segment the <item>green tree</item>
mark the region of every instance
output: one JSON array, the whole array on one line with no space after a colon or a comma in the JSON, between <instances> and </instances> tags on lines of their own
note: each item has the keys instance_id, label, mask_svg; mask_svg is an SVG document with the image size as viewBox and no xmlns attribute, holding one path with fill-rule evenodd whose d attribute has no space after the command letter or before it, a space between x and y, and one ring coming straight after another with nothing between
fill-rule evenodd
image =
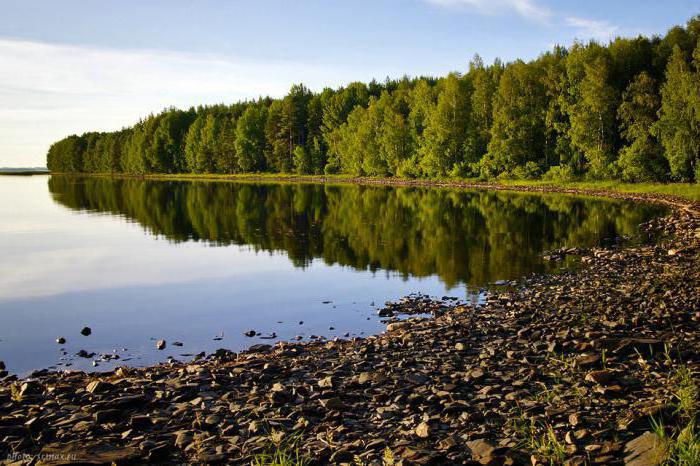
<instances>
[{"instance_id":1,"label":"green tree","mask_svg":"<svg viewBox=\"0 0 700 466\"><path fill-rule=\"evenodd\" d=\"M497 79L498 73L495 67L486 69L480 56L476 55L470 64L470 70L468 75L472 84L468 133L465 145L465 162L470 163L478 162L487 152L493 116L493 101L497 86Z\"/></svg>"},{"instance_id":2,"label":"green tree","mask_svg":"<svg viewBox=\"0 0 700 466\"><path fill-rule=\"evenodd\" d=\"M547 101L542 78L542 70L519 61L508 66L501 77L494 102L493 121L487 155L481 161L481 176L489 178L503 174L507 176L519 166L523 166L528 162L537 163L541 161L545 145L545 120Z\"/></svg>"},{"instance_id":3,"label":"green tree","mask_svg":"<svg viewBox=\"0 0 700 466\"><path fill-rule=\"evenodd\" d=\"M452 73L445 78L435 106L431 109L428 115L425 129L422 135L420 150L422 155L421 166L427 176L444 176L452 172L456 165L464 161L465 144L467 129L469 123L470 107L469 102L470 96L466 81L456 74Z\"/></svg>"},{"instance_id":4,"label":"green tree","mask_svg":"<svg viewBox=\"0 0 700 466\"><path fill-rule=\"evenodd\" d=\"M261 105L250 105L244 112L238 121L236 129L235 145L235 149L238 156L238 169L242 172L251 172L263 170L265 163L264 152L266 143L265 136L265 125L267 118L267 108Z\"/></svg>"},{"instance_id":5,"label":"green tree","mask_svg":"<svg viewBox=\"0 0 700 466\"><path fill-rule=\"evenodd\" d=\"M614 168L616 139L618 135L617 130L616 113L618 105L618 96L615 90L608 82L610 71L610 61L604 49L600 49L595 44L593 47L597 54L590 54L579 67L580 79L576 78L570 80L569 85L574 87L570 90L574 95L574 102L568 109L571 127L569 132L573 148L581 152L588 163L588 174L595 179L608 178L614 175ZM573 54L569 56L573 60L579 57L579 54Z\"/></svg>"},{"instance_id":6,"label":"green tree","mask_svg":"<svg viewBox=\"0 0 700 466\"><path fill-rule=\"evenodd\" d=\"M652 132L660 141L665 151L664 155L668 160L672 175L675 179L685 181L700 180L698 169L700 162L700 78L697 71L687 61L686 56L678 45L674 49L666 70L666 81L661 88L661 108L659 121L652 127ZM697 67L699 58L696 50L695 66Z\"/></svg>"},{"instance_id":7,"label":"green tree","mask_svg":"<svg viewBox=\"0 0 700 466\"><path fill-rule=\"evenodd\" d=\"M299 145L294 148L293 158L294 162L294 169L296 173L301 174L308 174L313 173L313 167L312 163L311 154L304 145Z\"/></svg>"},{"instance_id":8,"label":"green tree","mask_svg":"<svg viewBox=\"0 0 700 466\"><path fill-rule=\"evenodd\" d=\"M662 148L650 132L651 127L656 121L656 117L660 104L654 80L648 73L642 72L636 77L623 94L623 99L618 112L623 136L628 143L621 151L618 163L621 170L622 178L627 181L642 181L661 180L666 172L666 164L662 152Z\"/></svg>"}]
</instances>

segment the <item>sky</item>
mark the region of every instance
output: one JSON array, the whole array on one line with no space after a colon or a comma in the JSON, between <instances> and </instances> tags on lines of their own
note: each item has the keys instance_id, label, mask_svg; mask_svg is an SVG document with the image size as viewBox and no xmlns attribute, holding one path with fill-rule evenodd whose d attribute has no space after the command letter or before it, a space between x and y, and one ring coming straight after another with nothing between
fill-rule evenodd
<instances>
[{"instance_id":1,"label":"sky","mask_svg":"<svg viewBox=\"0 0 700 466\"><path fill-rule=\"evenodd\" d=\"M419 75L439 76L451 71L466 71L470 59L478 52L488 64L498 57L505 61L534 58L556 44L569 45L575 40L608 40L614 36L658 35L700 13L700 0L285 0L119 0L0 0L0 167L45 166L45 154L51 143L68 135L92 131L110 131L134 124L139 118L171 106L182 108L201 104L228 103L262 95L283 96L292 84L302 82L315 91L355 81Z\"/></svg>"}]
</instances>

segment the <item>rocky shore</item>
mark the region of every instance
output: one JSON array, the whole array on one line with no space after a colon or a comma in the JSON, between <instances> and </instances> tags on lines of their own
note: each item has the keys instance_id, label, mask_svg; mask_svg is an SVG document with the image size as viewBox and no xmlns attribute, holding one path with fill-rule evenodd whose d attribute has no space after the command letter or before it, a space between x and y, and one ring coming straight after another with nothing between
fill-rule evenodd
<instances>
[{"instance_id":1,"label":"rocky shore","mask_svg":"<svg viewBox=\"0 0 700 466\"><path fill-rule=\"evenodd\" d=\"M25 381L6 376L0 383L0 464L199 463L249 464L270 452L291 452L312 464L574 464L659 464L668 446L656 435L661 422L670 433L690 420L677 408L679 368L697 377L700 365L700 220L697 206L671 199L645 197L672 206L671 214L639 227L660 237L655 244L619 249L576 249L549 252L550 257L579 256L583 267L561 274L531 277L489 295L486 304L475 308L447 301L421 304L421 315L390 322L384 334L362 339L257 346L238 354L224 350L189 364L173 363L138 369L120 368L111 373L51 372ZM401 303L391 306L391 314L401 314ZM415 302L406 300L407 309L415 313Z\"/></svg>"}]
</instances>

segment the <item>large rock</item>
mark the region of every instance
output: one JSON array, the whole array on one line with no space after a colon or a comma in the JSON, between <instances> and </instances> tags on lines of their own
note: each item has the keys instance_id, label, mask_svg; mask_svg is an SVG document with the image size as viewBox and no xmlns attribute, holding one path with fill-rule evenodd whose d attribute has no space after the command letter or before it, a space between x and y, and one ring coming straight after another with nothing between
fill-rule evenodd
<instances>
[{"instance_id":1,"label":"large rock","mask_svg":"<svg viewBox=\"0 0 700 466\"><path fill-rule=\"evenodd\" d=\"M52 444L46 445L38 456L40 459L37 465L52 466L74 464L117 464L134 463L141 457L141 453L137 448L131 447L119 447L102 442L84 441L75 441L70 443Z\"/></svg>"},{"instance_id":2,"label":"large rock","mask_svg":"<svg viewBox=\"0 0 700 466\"><path fill-rule=\"evenodd\" d=\"M647 432L628 442L625 446L625 465L630 466L659 466L663 464L667 453L667 447L662 440L657 434L651 432Z\"/></svg>"}]
</instances>

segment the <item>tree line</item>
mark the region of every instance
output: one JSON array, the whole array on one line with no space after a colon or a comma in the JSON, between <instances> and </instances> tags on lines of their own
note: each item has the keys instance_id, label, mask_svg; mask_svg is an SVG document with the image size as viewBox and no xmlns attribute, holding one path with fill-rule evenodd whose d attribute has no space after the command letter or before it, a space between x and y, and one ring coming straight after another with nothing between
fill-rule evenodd
<instances>
[{"instance_id":1,"label":"tree line","mask_svg":"<svg viewBox=\"0 0 700 466\"><path fill-rule=\"evenodd\" d=\"M414 177L463 177L567 180L578 179L622 179L626 181L700 181L700 16L691 19L685 27L675 27L662 37L615 38L606 45L595 42L575 43L569 48L558 46L531 61L500 62L486 65L478 55L471 60L467 71L438 78L427 77L388 79L384 82L356 83L315 93L301 84L293 85L287 95L280 99L264 98L227 105L202 106L185 110L169 108L120 131L72 135L53 144L47 153L47 166L53 172L120 173L239 173L262 172Z\"/></svg>"}]
</instances>

